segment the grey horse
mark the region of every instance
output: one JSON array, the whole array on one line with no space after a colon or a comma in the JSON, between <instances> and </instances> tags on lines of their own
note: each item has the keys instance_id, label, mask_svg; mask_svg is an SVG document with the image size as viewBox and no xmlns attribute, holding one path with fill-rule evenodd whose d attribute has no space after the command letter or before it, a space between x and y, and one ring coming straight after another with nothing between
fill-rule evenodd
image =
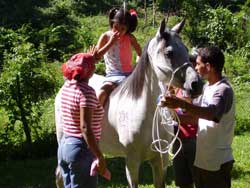
<instances>
[{"instance_id":1,"label":"grey horse","mask_svg":"<svg viewBox=\"0 0 250 188\"><path fill-rule=\"evenodd\" d=\"M171 29L166 28L165 24L165 20L163 20L155 36L145 46L143 53L132 74L120 85L112 92L105 106L105 113L102 130L102 136L99 144L104 153L114 157L125 157L126 165L126 174L129 187L134 188L138 187L138 177L140 164L144 161L149 161L153 171L153 179L155 188L161 188L165 187L165 177L168 161L168 154L161 154L151 149L152 137L152 126L154 113L157 106L156 100L161 93L159 82L166 84L171 80L171 84L184 89L193 96L199 95L202 91L202 82L193 67L189 62L188 50L182 42L179 34L184 24L184 20ZM90 80L89 84L98 90L98 83L102 82L102 77L94 75ZM160 137L169 140L172 138L165 132L163 127L160 127ZM57 123L57 130L58 140L60 140L61 130L60 123ZM57 96L56 103L57 105L60 97ZM56 117L60 116L56 109Z\"/></svg>"}]
</instances>

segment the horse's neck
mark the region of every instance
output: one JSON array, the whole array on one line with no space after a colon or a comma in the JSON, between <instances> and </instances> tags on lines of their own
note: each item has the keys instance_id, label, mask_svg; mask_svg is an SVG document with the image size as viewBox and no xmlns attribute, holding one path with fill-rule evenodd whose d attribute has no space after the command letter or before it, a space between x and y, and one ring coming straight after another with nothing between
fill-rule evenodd
<instances>
[{"instance_id":1,"label":"horse's neck","mask_svg":"<svg viewBox=\"0 0 250 188\"><path fill-rule=\"evenodd\" d=\"M147 83L143 86L146 88L147 92L149 98L153 98L157 99L157 98L161 93L160 87L159 86L159 82L156 75L153 70L154 69L150 69L150 70L146 76Z\"/></svg>"}]
</instances>

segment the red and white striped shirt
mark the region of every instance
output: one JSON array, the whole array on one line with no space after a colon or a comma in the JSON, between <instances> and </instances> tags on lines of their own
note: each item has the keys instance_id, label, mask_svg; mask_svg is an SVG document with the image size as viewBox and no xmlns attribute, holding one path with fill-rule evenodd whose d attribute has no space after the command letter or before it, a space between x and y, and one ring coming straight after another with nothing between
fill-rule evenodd
<instances>
[{"instance_id":1,"label":"red and white striped shirt","mask_svg":"<svg viewBox=\"0 0 250 188\"><path fill-rule=\"evenodd\" d=\"M97 99L96 94L93 88L88 85L87 83L81 82L81 83L74 81L66 81L66 82L62 88L61 103L63 122L63 131L65 135L70 136L79 137L83 137L83 136L80 129L80 107L87 107L93 109L92 120L92 125L91 125L93 133L95 136L96 140L99 140L101 135L101 124L104 113L104 111L102 107Z\"/></svg>"}]
</instances>

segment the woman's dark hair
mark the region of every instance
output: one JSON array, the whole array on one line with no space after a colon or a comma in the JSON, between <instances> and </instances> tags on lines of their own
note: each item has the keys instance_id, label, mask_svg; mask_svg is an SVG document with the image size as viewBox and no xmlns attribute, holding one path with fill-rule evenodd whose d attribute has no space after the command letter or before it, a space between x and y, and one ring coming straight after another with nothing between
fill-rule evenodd
<instances>
[{"instance_id":1,"label":"woman's dark hair","mask_svg":"<svg viewBox=\"0 0 250 188\"><path fill-rule=\"evenodd\" d=\"M118 9L119 8L114 8L110 10L109 15L109 24L112 29L114 22L117 22L126 25L127 29L127 33L131 33L135 31L136 28L138 23L137 19L137 15L136 14L132 14L128 11L123 9L124 8Z\"/></svg>"},{"instance_id":2,"label":"woman's dark hair","mask_svg":"<svg viewBox=\"0 0 250 188\"><path fill-rule=\"evenodd\" d=\"M211 64L215 69L218 72L222 72L224 65L225 60L223 52L222 53L221 49L216 46L211 46L204 48L200 48L198 52L198 54L201 58L202 62Z\"/></svg>"}]
</instances>

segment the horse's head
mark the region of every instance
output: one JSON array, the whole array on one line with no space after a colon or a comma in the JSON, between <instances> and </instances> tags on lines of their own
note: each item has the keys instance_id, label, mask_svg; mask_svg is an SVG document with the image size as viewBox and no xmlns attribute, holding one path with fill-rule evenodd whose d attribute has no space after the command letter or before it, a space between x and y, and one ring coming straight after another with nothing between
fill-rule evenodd
<instances>
[{"instance_id":1,"label":"horse's head","mask_svg":"<svg viewBox=\"0 0 250 188\"><path fill-rule=\"evenodd\" d=\"M165 18L161 23L160 27L156 35L149 43L147 52L151 63L159 80L165 83L169 83L174 86L185 89L189 93L193 96L197 96L197 95L201 94L203 84L200 78L192 65L189 61L188 51L186 47L181 40L179 34L183 27L185 21L184 20L176 25L171 29L166 28L165 23Z\"/></svg>"}]
</instances>

